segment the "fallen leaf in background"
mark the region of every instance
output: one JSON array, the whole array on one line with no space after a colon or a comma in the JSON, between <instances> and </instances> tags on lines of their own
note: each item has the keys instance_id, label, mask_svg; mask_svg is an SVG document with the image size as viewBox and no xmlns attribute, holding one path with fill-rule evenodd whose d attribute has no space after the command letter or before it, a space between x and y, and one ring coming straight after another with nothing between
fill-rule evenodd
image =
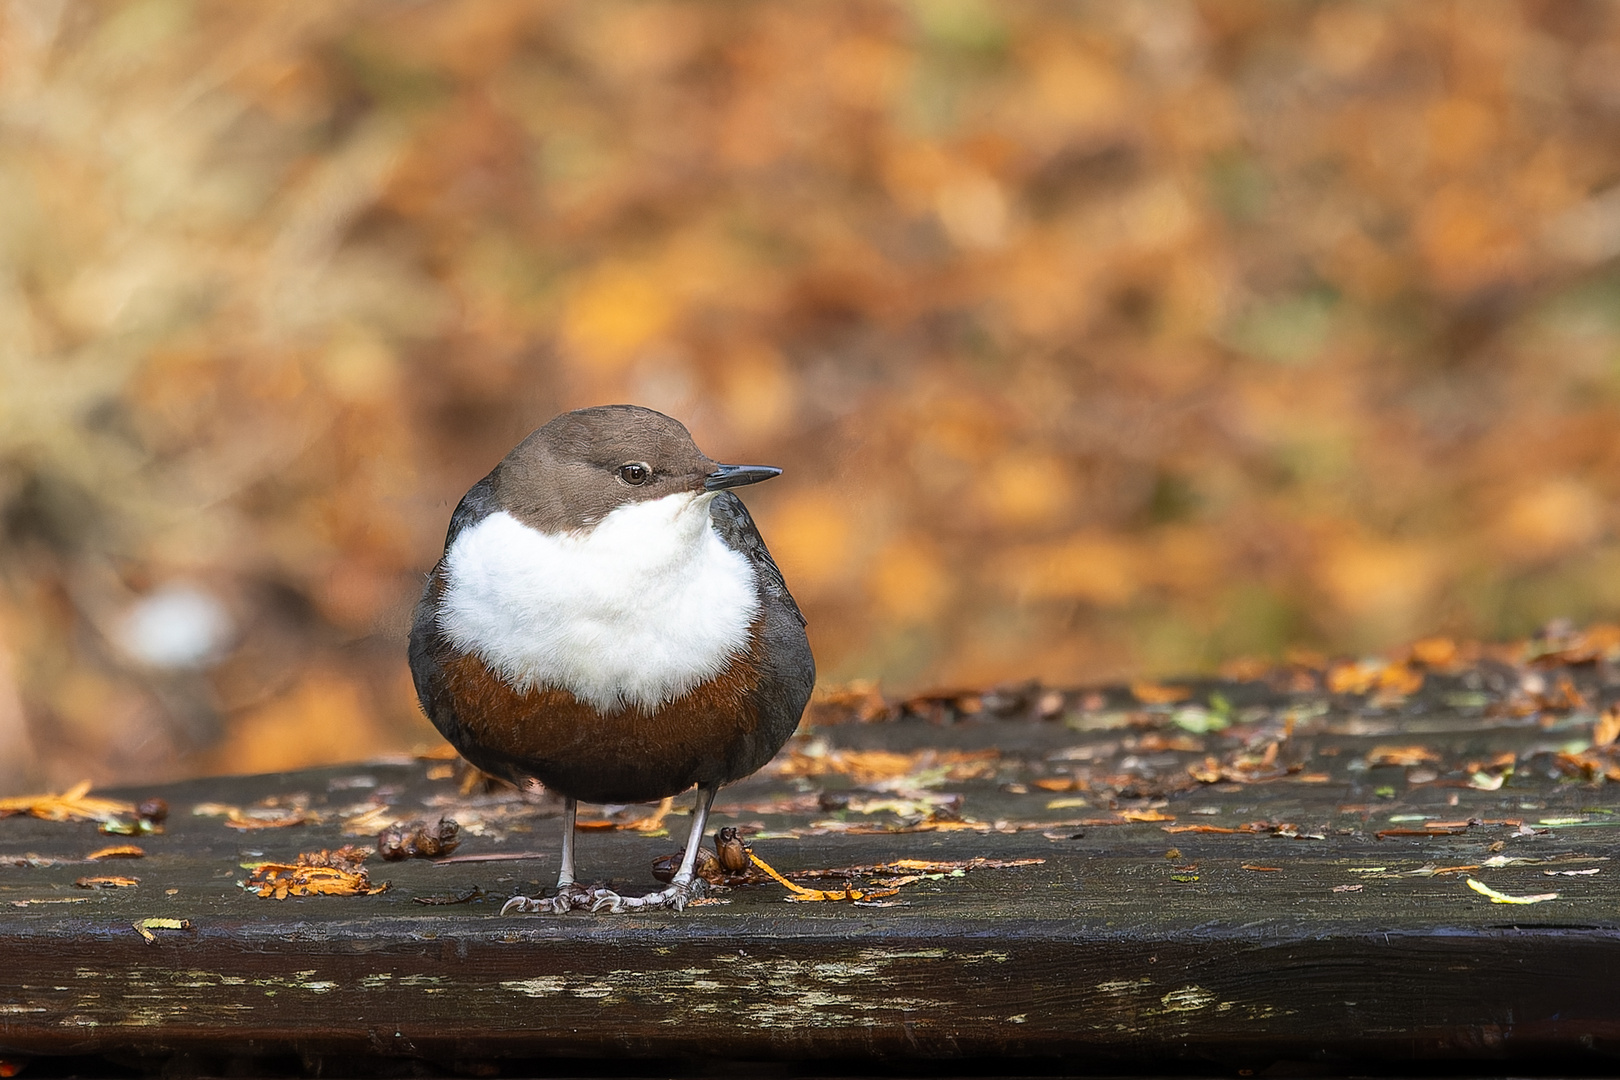
<instances>
[{"instance_id":1,"label":"fallen leaf in background","mask_svg":"<svg viewBox=\"0 0 1620 1080\"><path fill-rule=\"evenodd\" d=\"M1278 687L1307 693L1324 681L1393 705L1428 676L1480 656L1539 668L1620 658L1614 626L1558 627L1507 649L1476 644L1541 620L1548 595L1600 617L1619 546L1606 510L1619 500L1620 402L1603 372L1615 351L1613 65L1620 27L1599 5L1508 4L1500 18L1435 17L1429 5L1162 5L974 5L968 21L925 4L599 6L595 4L328 5L315 20L252 4L167 22L158 47L117 4L0 25L0 95L29 120L8 145L9 203L44 237L7 253L27 310L1 364L0 784L20 793L53 776L234 772L404 748L430 737L389 637L436 555L453 501L531 428L568 406L640 400L691 422L699 443L793 466L749 503L806 612L822 669L893 682L895 703L853 687L825 695L810 719L968 716L973 696L907 696L916 687L1041 677L1060 687L1137 672L1193 673L1239 655ZM1514 705L1526 714L1574 707L1552 678ZM1535 78L1454 78L1459 58L1487 54L1491 72L1542 72ZM657 42L657 61L631 63L603 42ZM355 56L367 70L430 75L369 81L355 115ZM185 593L212 598L211 620L157 601ZM1334 659L1417 638L1376 666ZM119 633L156 609L165 642ZM1055 718L1083 699L1035 699L1026 710ZM235 57L230 79L196 80L223 56ZM108 65L106 50L155 62Z\"/></svg>"},{"instance_id":2,"label":"fallen leaf in background","mask_svg":"<svg viewBox=\"0 0 1620 1080\"><path fill-rule=\"evenodd\" d=\"M136 811L136 805L128 802L90 797L91 781L83 781L59 795L53 794L0 798L0 817L23 814L51 821L107 820L123 815L133 815Z\"/></svg>"},{"instance_id":3,"label":"fallen leaf in background","mask_svg":"<svg viewBox=\"0 0 1620 1080\"><path fill-rule=\"evenodd\" d=\"M295 805L291 806L282 805L279 800L275 804L255 807L245 809L236 805L217 803L199 803L192 808L193 816L210 817L221 817L227 827L245 831L249 830L283 828L322 823L322 816L304 806Z\"/></svg>"},{"instance_id":4,"label":"fallen leaf in background","mask_svg":"<svg viewBox=\"0 0 1620 1080\"><path fill-rule=\"evenodd\" d=\"M1620 706L1611 705L1595 720L1592 741L1594 747L1601 748L1612 746L1620 736Z\"/></svg>"},{"instance_id":5,"label":"fallen leaf in background","mask_svg":"<svg viewBox=\"0 0 1620 1080\"><path fill-rule=\"evenodd\" d=\"M1368 766L1412 766L1440 761L1440 755L1433 750L1420 746L1400 746L1378 745L1369 750L1366 756Z\"/></svg>"},{"instance_id":6,"label":"fallen leaf in background","mask_svg":"<svg viewBox=\"0 0 1620 1080\"><path fill-rule=\"evenodd\" d=\"M1184 686L1166 685L1148 682L1133 682L1130 687L1131 692L1138 701L1148 705L1176 703L1188 699L1191 695L1191 690Z\"/></svg>"},{"instance_id":7,"label":"fallen leaf in background","mask_svg":"<svg viewBox=\"0 0 1620 1080\"><path fill-rule=\"evenodd\" d=\"M844 775L864 786L894 791L935 786L945 782L992 777L1001 753L994 749L974 751L946 751L927 749L911 753L877 750L868 751L831 749L822 741L814 740L801 747L789 746L785 758L780 756L771 767L776 775L786 778Z\"/></svg>"}]
</instances>

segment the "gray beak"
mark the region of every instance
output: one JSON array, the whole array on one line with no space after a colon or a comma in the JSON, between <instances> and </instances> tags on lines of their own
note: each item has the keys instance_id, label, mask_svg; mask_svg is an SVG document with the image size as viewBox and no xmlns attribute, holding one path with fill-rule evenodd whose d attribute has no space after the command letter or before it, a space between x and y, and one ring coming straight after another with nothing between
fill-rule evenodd
<instances>
[{"instance_id":1,"label":"gray beak","mask_svg":"<svg viewBox=\"0 0 1620 1080\"><path fill-rule=\"evenodd\" d=\"M757 483L781 475L782 469L770 466L718 464L713 472L706 477L704 486L706 491L718 491Z\"/></svg>"}]
</instances>

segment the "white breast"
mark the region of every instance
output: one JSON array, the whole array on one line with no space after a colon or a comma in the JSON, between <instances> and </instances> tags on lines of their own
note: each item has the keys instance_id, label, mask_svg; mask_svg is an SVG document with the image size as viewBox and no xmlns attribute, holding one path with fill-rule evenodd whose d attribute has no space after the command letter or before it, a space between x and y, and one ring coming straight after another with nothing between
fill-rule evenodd
<instances>
[{"instance_id":1,"label":"white breast","mask_svg":"<svg viewBox=\"0 0 1620 1080\"><path fill-rule=\"evenodd\" d=\"M447 553L438 624L455 646L474 654L516 689L559 688L605 712L632 705L650 711L720 673L732 657L745 650L759 604L754 571L748 559L725 545L709 521L710 494L685 493L619 507L590 530L547 536L501 511L460 533Z\"/></svg>"}]
</instances>

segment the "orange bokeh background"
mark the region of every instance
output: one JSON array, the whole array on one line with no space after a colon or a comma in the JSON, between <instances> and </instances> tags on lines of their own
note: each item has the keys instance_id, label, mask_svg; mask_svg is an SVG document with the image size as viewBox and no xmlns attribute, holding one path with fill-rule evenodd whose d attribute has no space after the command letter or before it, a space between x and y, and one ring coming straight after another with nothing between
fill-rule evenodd
<instances>
[{"instance_id":1,"label":"orange bokeh background","mask_svg":"<svg viewBox=\"0 0 1620 1080\"><path fill-rule=\"evenodd\" d=\"M0 20L0 787L275 769L400 749L435 738L415 710L402 653L409 611L457 497L529 430L566 407L631 400L683 418L710 456L786 468L747 497L809 620L825 683L870 676L897 690L1037 677L1057 683L1191 671L1293 645L1352 655L1427 634L1518 636L1554 614L1589 619L1620 613L1620 7L1602 2L1283 3L1240 0L996 4L989 0L720 4L696 0L253 3L14 3Z\"/></svg>"}]
</instances>

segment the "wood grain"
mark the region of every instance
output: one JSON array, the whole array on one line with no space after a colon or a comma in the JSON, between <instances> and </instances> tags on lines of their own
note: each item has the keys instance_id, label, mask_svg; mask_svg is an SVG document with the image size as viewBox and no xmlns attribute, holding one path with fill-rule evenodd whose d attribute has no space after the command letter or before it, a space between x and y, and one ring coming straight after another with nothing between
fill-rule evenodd
<instances>
[{"instance_id":1,"label":"wood grain","mask_svg":"<svg viewBox=\"0 0 1620 1080\"><path fill-rule=\"evenodd\" d=\"M71 1060L250 1062L267 1071L385 1071L379 1063L414 1058L418 1071L520 1070L556 1056L698 1062L910 1062L917 1068L1072 1067L1166 1071L1493 1067L1524 1073L1615 1069L1620 1048L1620 877L1613 784L1574 782L1556 768L1556 749L1580 741L1591 715L1492 717L1433 679L1433 696L1390 711L1355 702L1279 697L1227 732L1186 741L1170 706L1096 711L1053 720L970 716L945 725L918 718L812 729L815 753L1001 751L996 773L933 788L961 794L960 821L855 812L862 790L843 774L796 780L765 774L722 792L717 822L763 829L753 848L783 872L904 859L1041 858L1045 863L911 882L888 907L787 903L778 885L736 888L682 914L499 917L502 899L549 884L556 855L528 861L368 863L383 895L266 900L242 890L243 862L351 843L340 822L370 799L418 818L443 812L474 823L457 855L555 851L556 807L502 796L462 798L434 762L376 764L261 777L202 780L123 794L162 794L174 808L166 834L140 839L147 857L118 863L140 885L105 892L74 888L86 853L107 843L91 823L0 820L0 1058L65 1055ZM633 889L654 886L647 867L680 841L622 831L586 830L579 839L581 872ZM190 812L197 805L299 795L326 820L310 827L240 831ZM1281 732L1289 709L1296 717L1278 758L1295 769L1265 783L1197 783L1188 776L1209 755L1231 763ZM1468 762L1512 751L1518 766L1495 791L1457 781ZM1427 747L1439 756L1430 773L1367 763L1392 740ZM1031 782L1070 775L1076 761L1093 770L1078 795L1052 794ZM1496 905L1467 886L1471 876L1508 895L1560 894L1536 905ZM156 929L149 944L132 924L151 918L187 920L190 930ZM436 908L414 902L477 887L484 899ZM1415 822L1447 825L1437 835L1377 835ZM1151 807L1167 820L1099 825ZM1587 672L1592 709L1608 691L1600 673ZM1092 805L1048 809L1062 797Z\"/></svg>"}]
</instances>

